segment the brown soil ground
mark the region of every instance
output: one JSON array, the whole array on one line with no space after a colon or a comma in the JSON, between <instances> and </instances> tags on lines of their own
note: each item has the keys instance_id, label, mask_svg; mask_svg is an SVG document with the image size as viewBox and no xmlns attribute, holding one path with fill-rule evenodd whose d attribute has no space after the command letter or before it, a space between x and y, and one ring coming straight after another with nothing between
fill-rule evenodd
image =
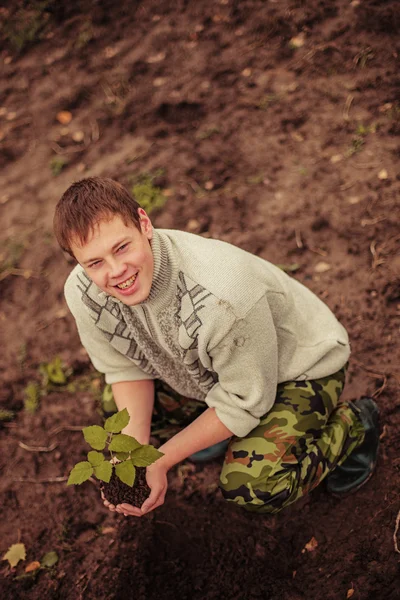
<instances>
[{"instance_id":1,"label":"brown soil ground","mask_svg":"<svg viewBox=\"0 0 400 600\"><path fill-rule=\"evenodd\" d=\"M50 2L10 2L1 8L0 197L2 236L0 252L1 406L15 414L0 430L1 553L20 539L27 548L27 559L11 572L5 561L1 568L2 597L40 599L225 599L316 600L400 598L399 558L393 538L399 509L400 427L399 379L400 257L399 249L400 9L397 0L204 0L197 2L84 0L70 3ZM104 509L95 486L66 487L65 478L74 463L84 458L87 449L80 432L58 428L101 423L98 405L100 381L82 350L63 298L63 283L71 267L52 238L51 225L55 202L71 182L87 175L108 175L131 187L133 177L153 173L168 199L163 209L151 213L157 227L178 228L224 239L279 264L299 265L294 275L327 302L350 332L353 350L345 398L374 395L381 409L383 429L378 469L369 483L356 494L340 501L329 496L322 485L310 497L273 518L249 515L224 502L216 490L219 462L203 466L180 465L172 474L166 504L141 520L125 519ZM45 386L38 368L58 355L71 371L68 386ZM19 580L27 564L51 550L58 552L58 565ZM34 415L23 408L28 382L37 382L44 392ZM59 111L69 111L73 119L65 125L56 120ZM319 545L311 552L304 547L314 537ZM32 451L32 446L48 448L48 452Z\"/></svg>"}]
</instances>

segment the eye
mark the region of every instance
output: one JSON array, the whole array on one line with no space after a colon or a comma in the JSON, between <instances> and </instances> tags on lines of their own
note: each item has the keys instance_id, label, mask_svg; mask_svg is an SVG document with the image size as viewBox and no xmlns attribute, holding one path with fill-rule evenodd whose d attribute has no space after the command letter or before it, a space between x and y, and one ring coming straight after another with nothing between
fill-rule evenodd
<instances>
[{"instance_id":1,"label":"eye","mask_svg":"<svg viewBox=\"0 0 400 600\"><path fill-rule=\"evenodd\" d=\"M89 264L88 267L91 268L95 268L99 267L102 261L100 260L96 261L93 261L95 262Z\"/></svg>"},{"instance_id":2,"label":"eye","mask_svg":"<svg viewBox=\"0 0 400 600\"><path fill-rule=\"evenodd\" d=\"M128 242L123 244L119 247L118 246L117 252L123 251L124 250L128 247L129 243Z\"/></svg>"}]
</instances>

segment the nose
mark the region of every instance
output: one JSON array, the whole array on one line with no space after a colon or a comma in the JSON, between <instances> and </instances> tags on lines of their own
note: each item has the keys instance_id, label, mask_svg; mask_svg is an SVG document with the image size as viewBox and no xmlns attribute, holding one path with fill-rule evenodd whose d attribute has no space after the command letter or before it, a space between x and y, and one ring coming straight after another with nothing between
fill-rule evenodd
<instances>
[{"instance_id":1,"label":"nose","mask_svg":"<svg viewBox=\"0 0 400 600\"><path fill-rule=\"evenodd\" d=\"M124 262L119 261L115 258L113 257L109 262L109 270L110 278L115 279L117 279L121 277L124 273L126 269L126 266Z\"/></svg>"}]
</instances>

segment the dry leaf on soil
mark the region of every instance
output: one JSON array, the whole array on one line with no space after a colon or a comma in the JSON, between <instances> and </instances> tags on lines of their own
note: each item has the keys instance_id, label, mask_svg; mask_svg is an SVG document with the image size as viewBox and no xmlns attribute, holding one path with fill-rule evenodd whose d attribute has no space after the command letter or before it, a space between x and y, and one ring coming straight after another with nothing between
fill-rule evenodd
<instances>
[{"instance_id":1,"label":"dry leaf on soil","mask_svg":"<svg viewBox=\"0 0 400 600\"><path fill-rule=\"evenodd\" d=\"M303 547L302 553L308 552L312 552L313 551L318 547L318 543L315 537L313 536L308 543L306 543L304 549Z\"/></svg>"},{"instance_id":2,"label":"dry leaf on soil","mask_svg":"<svg viewBox=\"0 0 400 600\"><path fill-rule=\"evenodd\" d=\"M40 568L41 566L40 562L38 561L33 561L26 566L25 571L27 573L32 572Z\"/></svg>"},{"instance_id":3,"label":"dry leaf on soil","mask_svg":"<svg viewBox=\"0 0 400 600\"><path fill-rule=\"evenodd\" d=\"M2 560L7 560L12 568L16 566L21 560L25 560L26 556L26 551L24 543L18 543L10 546L8 550L4 556Z\"/></svg>"},{"instance_id":4,"label":"dry leaf on soil","mask_svg":"<svg viewBox=\"0 0 400 600\"><path fill-rule=\"evenodd\" d=\"M60 111L56 116L57 121L63 125L66 125L70 123L72 119L72 114L68 111Z\"/></svg>"},{"instance_id":5,"label":"dry leaf on soil","mask_svg":"<svg viewBox=\"0 0 400 600\"><path fill-rule=\"evenodd\" d=\"M164 52L160 52L160 53L149 56L147 60L148 63L151 64L163 61L166 57L166 53Z\"/></svg>"},{"instance_id":6,"label":"dry leaf on soil","mask_svg":"<svg viewBox=\"0 0 400 600\"><path fill-rule=\"evenodd\" d=\"M320 261L322 262L319 262L315 265L314 270L317 273L322 273L326 272L331 269L331 265L328 263L324 262Z\"/></svg>"}]
</instances>

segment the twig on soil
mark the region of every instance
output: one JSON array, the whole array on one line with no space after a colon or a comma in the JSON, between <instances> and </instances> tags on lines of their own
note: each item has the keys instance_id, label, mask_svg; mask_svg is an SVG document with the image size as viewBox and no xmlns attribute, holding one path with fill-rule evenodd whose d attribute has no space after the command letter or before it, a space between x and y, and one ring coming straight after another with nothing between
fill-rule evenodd
<instances>
[{"instance_id":1,"label":"twig on soil","mask_svg":"<svg viewBox=\"0 0 400 600\"><path fill-rule=\"evenodd\" d=\"M50 446L46 447L42 446L35 446L37 447L27 445L20 441L19 442L19 446L24 449L31 452L52 452L58 445L58 443L54 443Z\"/></svg>"},{"instance_id":2,"label":"twig on soil","mask_svg":"<svg viewBox=\"0 0 400 600\"><path fill-rule=\"evenodd\" d=\"M99 127L96 119L92 119L90 122L91 126L91 139L94 143L98 141L100 136L99 129Z\"/></svg>"},{"instance_id":3,"label":"twig on soil","mask_svg":"<svg viewBox=\"0 0 400 600\"><path fill-rule=\"evenodd\" d=\"M14 479L15 482L28 483L44 484L47 483L57 483L66 481L69 478L66 476L61 476L57 477L44 479L24 478L20 478Z\"/></svg>"},{"instance_id":4,"label":"twig on soil","mask_svg":"<svg viewBox=\"0 0 400 600\"><path fill-rule=\"evenodd\" d=\"M347 97L343 111L343 118L345 121L349 121L349 113L351 105L354 99L354 98L350 93Z\"/></svg>"},{"instance_id":5,"label":"twig on soil","mask_svg":"<svg viewBox=\"0 0 400 600\"><path fill-rule=\"evenodd\" d=\"M354 185L359 182L351 182L353 183L343 184L338 188L342 191L345 191L349 189L354 186Z\"/></svg>"},{"instance_id":6,"label":"twig on soil","mask_svg":"<svg viewBox=\"0 0 400 600\"><path fill-rule=\"evenodd\" d=\"M373 257L373 260L371 266L372 270L375 270L379 265L384 264L385 260L385 259L379 257L379 250L377 250L377 241L373 240L370 245L370 251Z\"/></svg>"},{"instance_id":7,"label":"twig on soil","mask_svg":"<svg viewBox=\"0 0 400 600\"><path fill-rule=\"evenodd\" d=\"M1 281L8 277L9 275L20 276L24 277L26 279L35 278L39 278L42 276L38 273L36 273L28 269L12 268L8 268L3 271L0 275L0 281Z\"/></svg>"},{"instance_id":8,"label":"twig on soil","mask_svg":"<svg viewBox=\"0 0 400 600\"><path fill-rule=\"evenodd\" d=\"M388 378L390 375L390 373L379 373L374 371L365 365L360 361L354 358L352 360L364 370L366 371L367 375L371 377L376 379L383 380L381 387L372 394L373 399L374 398L380 395L386 387Z\"/></svg>"},{"instance_id":9,"label":"twig on soil","mask_svg":"<svg viewBox=\"0 0 400 600\"><path fill-rule=\"evenodd\" d=\"M85 425L80 426L76 426L70 425L72 426L60 426L55 428L49 432L49 437L50 437L59 433L63 431L79 431L81 432L85 427Z\"/></svg>"},{"instance_id":10,"label":"twig on soil","mask_svg":"<svg viewBox=\"0 0 400 600\"><path fill-rule=\"evenodd\" d=\"M397 537L398 532L400 523L400 509L399 511L396 518L394 534L393 535L394 547L396 552L400 554L400 550L398 546Z\"/></svg>"},{"instance_id":11,"label":"twig on soil","mask_svg":"<svg viewBox=\"0 0 400 600\"><path fill-rule=\"evenodd\" d=\"M295 236L296 244L299 249L303 248L304 246L301 236L301 232L296 229L295 230Z\"/></svg>"},{"instance_id":12,"label":"twig on soil","mask_svg":"<svg viewBox=\"0 0 400 600\"><path fill-rule=\"evenodd\" d=\"M328 252L318 248L314 248L308 245L307 247L309 251L310 251L321 256L326 257L328 256Z\"/></svg>"},{"instance_id":13,"label":"twig on soil","mask_svg":"<svg viewBox=\"0 0 400 600\"><path fill-rule=\"evenodd\" d=\"M86 143L78 147L63 148L58 144L54 141L50 144L50 145L54 152L61 155L67 155L72 154L79 153L85 150L86 150L90 143Z\"/></svg>"},{"instance_id":14,"label":"twig on soil","mask_svg":"<svg viewBox=\"0 0 400 600\"><path fill-rule=\"evenodd\" d=\"M352 164L355 168L362 169L378 168L381 164L381 162L379 163L359 163L353 162Z\"/></svg>"},{"instance_id":15,"label":"twig on soil","mask_svg":"<svg viewBox=\"0 0 400 600\"><path fill-rule=\"evenodd\" d=\"M369 219L362 219L361 222L360 221L362 227L364 227L368 225L374 225L382 221L387 220L387 217L383 216L377 216L377 217Z\"/></svg>"},{"instance_id":16,"label":"twig on soil","mask_svg":"<svg viewBox=\"0 0 400 600\"><path fill-rule=\"evenodd\" d=\"M379 436L379 440L381 440L385 438L387 434L387 425L385 424L384 423L381 435Z\"/></svg>"}]
</instances>

